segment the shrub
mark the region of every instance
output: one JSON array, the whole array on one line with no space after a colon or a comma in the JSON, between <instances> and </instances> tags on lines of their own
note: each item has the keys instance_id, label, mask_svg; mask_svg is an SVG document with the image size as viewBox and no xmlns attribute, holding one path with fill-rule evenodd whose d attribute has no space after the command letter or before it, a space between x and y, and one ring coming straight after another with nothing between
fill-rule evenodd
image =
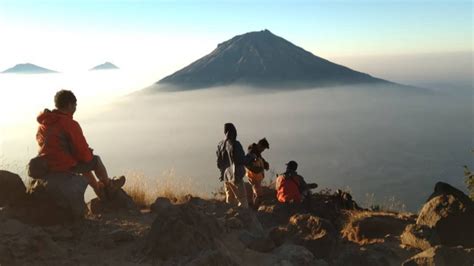
<instances>
[{"instance_id":1,"label":"shrub","mask_svg":"<svg viewBox=\"0 0 474 266\"><path fill-rule=\"evenodd\" d=\"M465 182L469 192L469 197L472 199L470 200L474 200L474 174L471 172L467 166L464 166L464 168Z\"/></svg>"}]
</instances>

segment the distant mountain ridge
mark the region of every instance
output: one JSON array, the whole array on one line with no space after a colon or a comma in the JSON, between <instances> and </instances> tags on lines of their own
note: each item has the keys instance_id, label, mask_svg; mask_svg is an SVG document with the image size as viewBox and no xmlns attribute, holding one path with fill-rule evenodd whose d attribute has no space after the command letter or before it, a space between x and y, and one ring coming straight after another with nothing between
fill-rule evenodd
<instances>
[{"instance_id":1,"label":"distant mountain ridge","mask_svg":"<svg viewBox=\"0 0 474 266\"><path fill-rule=\"evenodd\" d=\"M99 70L103 70L120 69L117 66L109 62L105 62L105 63L98 65L88 70L91 71Z\"/></svg>"},{"instance_id":2,"label":"distant mountain ridge","mask_svg":"<svg viewBox=\"0 0 474 266\"><path fill-rule=\"evenodd\" d=\"M18 64L13 67L6 70L0 73L9 73L28 74L35 74L54 73L59 73L56 71L48 69L29 63L24 63L26 64Z\"/></svg>"},{"instance_id":3,"label":"distant mountain ridge","mask_svg":"<svg viewBox=\"0 0 474 266\"><path fill-rule=\"evenodd\" d=\"M177 89L191 89L227 85L247 85L267 87L292 85L309 86L346 85L368 83L391 83L331 62L315 55L272 33L268 30L251 32L236 36L229 40L219 44L215 50L184 68L162 79L156 83L162 86L168 85Z\"/></svg>"}]
</instances>

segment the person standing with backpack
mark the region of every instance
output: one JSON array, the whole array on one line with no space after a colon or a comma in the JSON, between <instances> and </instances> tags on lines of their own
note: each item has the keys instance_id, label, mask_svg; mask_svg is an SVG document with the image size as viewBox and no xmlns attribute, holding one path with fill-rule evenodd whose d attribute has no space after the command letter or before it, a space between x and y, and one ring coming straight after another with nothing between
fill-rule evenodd
<instances>
[{"instance_id":1,"label":"person standing with backpack","mask_svg":"<svg viewBox=\"0 0 474 266\"><path fill-rule=\"evenodd\" d=\"M230 204L245 208L248 208L247 195L243 179L246 172L245 167L253 158L246 156L241 144L237 139L237 131L235 127L232 123L226 123L224 126L225 139L219 142L217 149L217 166L220 171L220 181L224 181L224 186L226 197L226 202Z\"/></svg>"},{"instance_id":2,"label":"person standing with backpack","mask_svg":"<svg viewBox=\"0 0 474 266\"><path fill-rule=\"evenodd\" d=\"M260 204L262 196L262 182L265 176L265 170L269 170L269 163L261 156L262 152L269 148L269 144L265 137L256 143L251 144L248 148L248 156L252 156L255 158L250 164L246 166L246 174L248 178L249 182L252 186L253 198L253 207L257 209Z\"/></svg>"}]
</instances>

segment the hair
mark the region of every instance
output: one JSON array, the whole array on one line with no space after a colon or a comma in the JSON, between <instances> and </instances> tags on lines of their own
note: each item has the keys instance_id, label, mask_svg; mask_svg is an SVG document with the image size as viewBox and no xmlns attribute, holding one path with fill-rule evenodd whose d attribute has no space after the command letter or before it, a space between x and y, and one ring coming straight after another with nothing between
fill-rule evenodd
<instances>
[{"instance_id":1,"label":"hair","mask_svg":"<svg viewBox=\"0 0 474 266\"><path fill-rule=\"evenodd\" d=\"M75 96L72 92L73 91L65 90L59 90L55 95L54 100L56 108L64 108L68 106L68 104L74 104L78 101L77 100Z\"/></svg>"},{"instance_id":2,"label":"hair","mask_svg":"<svg viewBox=\"0 0 474 266\"><path fill-rule=\"evenodd\" d=\"M237 136L237 132L235 126L231 123L226 123L224 126L224 132L226 135L227 139L235 140Z\"/></svg>"}]
</instances>

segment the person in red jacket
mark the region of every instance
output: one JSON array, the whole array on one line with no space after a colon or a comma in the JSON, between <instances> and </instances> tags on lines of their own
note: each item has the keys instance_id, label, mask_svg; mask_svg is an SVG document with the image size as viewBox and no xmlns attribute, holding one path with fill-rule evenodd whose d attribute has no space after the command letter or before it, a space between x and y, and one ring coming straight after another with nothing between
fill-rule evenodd
<instances>
[{"instance_id":1,"label":"person in red jacket","mask_svg":"<svg viewBox=\"0 0 474 266\"><path fill-rule=\"evenodd\" d=\"M47 163L49 172L72 172L82 174L87 180L99 198L104 198L106 189L116 189L122 187L126 181L124 175L118 178L110 179L106 169L99 156L93 154L93 150L89 146L84 136L81 128L78 122L73 119L73 114L75 113L77 105L77 100L74 94L68 90L62 90L57 92L54 98L56 109L51 111L47 109L40 113L37 119L39 126L36 137L39 147L39 155L45 156ZM99 180L98 183L95 177L94 172Z\"/></svg>"},{"instance_id":2,"label":"person in red jacket","mask_svg":"<svg viewBox=\"0 0 474 266\"><path fill-rule=\"evenodd\" d=\"M298 165L295 161L291 161L287 163L287 167L286 172L278 176L276 182L277 198L279 202L286 203L302 203L305 197L310 194L310 189L316 188L317 184L313 183L307 184L303 177L297 174L296 170L297 170Z\"/></svg>"}]
</instances>

